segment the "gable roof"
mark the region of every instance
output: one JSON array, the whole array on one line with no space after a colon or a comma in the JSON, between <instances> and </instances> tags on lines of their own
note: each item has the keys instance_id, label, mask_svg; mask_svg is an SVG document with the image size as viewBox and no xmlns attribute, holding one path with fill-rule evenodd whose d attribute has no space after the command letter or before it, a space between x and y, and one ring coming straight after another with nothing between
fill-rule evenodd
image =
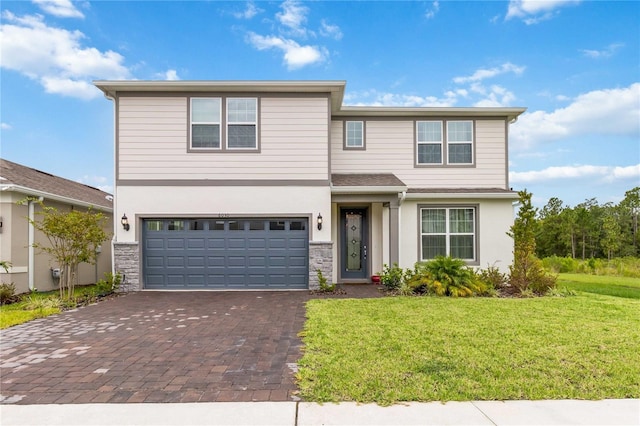
<instances>
[{"instance_id":1,"label":"gable roof","mask_svg":"<svg viewBox=\"0 0 640 426\"><path fill-rule=\"evenodd\" d=\"M13 191L33 196L40 196L65 203L87 207L91 207L110 212L113 207L112 195L93 187L63 178L0 158L0 191Z\"/></svg>"}]
</instances>

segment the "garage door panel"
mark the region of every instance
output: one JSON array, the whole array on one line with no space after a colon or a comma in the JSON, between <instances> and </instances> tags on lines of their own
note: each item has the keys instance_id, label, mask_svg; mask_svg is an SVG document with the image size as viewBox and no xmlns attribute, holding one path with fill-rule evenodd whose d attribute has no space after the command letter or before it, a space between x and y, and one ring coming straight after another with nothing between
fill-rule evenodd
<instances>
[{"instance_id":1,"label":"garage door panel","mask_svg":"<svg viewBox=\"0 0 640 426\"><path fill-rule=\"evenodd\" d=\"M202 219L163 219L152 222L160 222L162 226L152 227L143 226L143 271L145 288L190 289L265 289L308 288L308 219L226 219L222 220Z\"/></svg>"}]
</instances>

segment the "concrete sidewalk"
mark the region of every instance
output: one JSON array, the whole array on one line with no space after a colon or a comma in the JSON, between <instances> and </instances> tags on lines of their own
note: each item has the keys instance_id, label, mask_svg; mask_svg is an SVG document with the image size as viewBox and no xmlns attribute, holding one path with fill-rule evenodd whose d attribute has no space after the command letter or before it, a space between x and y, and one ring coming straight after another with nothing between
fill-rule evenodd
<instances>
[{"instance_id":1,"label":"concrete sidewalk","mask_svg":"<svg viewBox=\"0 0 640 426\"><path fill-rule=\"evenodd\" d=\"M355 403L325 404L298 402L244 402L153 404L148 403L132 404L12 405L0 405L0 422L3 426L18 425L140 425L290 425L294 426L319 425L640 425L640 399L592 401L572 400L537 401L501 401L411 403L383 407L373 404L360 405Z\"/></svg>"}]
</instances>

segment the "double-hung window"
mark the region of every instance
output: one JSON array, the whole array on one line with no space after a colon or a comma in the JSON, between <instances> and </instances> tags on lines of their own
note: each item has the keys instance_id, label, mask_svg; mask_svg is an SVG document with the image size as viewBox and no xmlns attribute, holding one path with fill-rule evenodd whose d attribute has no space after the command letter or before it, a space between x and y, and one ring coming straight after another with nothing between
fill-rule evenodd
<instances>
[{"instance_id":1,"label":"double-hung window","mask_svg":"<svg viewBox=\"0 0 640 426\"><path fill-rule=\"evenodd\" d=\"M257 149L257 98L227 98L227 149Z\"/></svg>"},{"instance_id":2,"label":"double-hung window","mask_svg":"<svg viewBox=\"0 0 640 426\"><path fill-rule=\"evenodd\" d=\"M254 151L258 149L258 103L257 98L211 97L195 97L190 99L190 132L189 149L196 151L205 151L209 152L213 150L226 151L240 151L247 150Z\"/></svg>"},{"instance_id":3,"label":"double-hung window","mask_svg":"<svg viewBox=\"0 0 640 426\"><path fill-rule=\"evenodd\" d=\"M472 157L473 147L473 126L471 121L447 121L447 139L448 161L449 164L471 164L473 161Z\"/></svg>"},{"instance_id":4,"label":"double-hung window","mask_svg":"<svg viewBox=\"0 0 640 426\"><path fill-rule=\"evenodd\" d=\"M364 148L364 121L345 121L345 148L349 149L353 149Z\"/></svg>"},{"instance_id":5,"label":"double-hung window","mask_svg":"<svg viewBox=\"0 0 640 426\"><path fill-rule=\"evenodd\" d=\"M473 165L473 121L451 120L453 121L416 121L416 165Z\"/></svg>"},{"instance_id":6,"label":"double-hung window","mask_svg":"<svg viewBox=\"0 0 640 426\"><path fill-rule=\"evenodd\" d=\"M420 164L438 165L443 163L443 126L441 121L419 121L416 123L417 151L417 163Z\"/></svg>"},{"instance_id":7,"label":"double-hung window","mask_svg":"<svg viewBox=\"0 0 640 426\"><path fill-rule=\"evenodd\" d=\"M191 98L191 138L190 145L192 149L221 149L221 98Z\"/></svg>"},{"instance_id":8,"label":"double-hung window","mask_svg":"<svg viewBox=\"0 0 640 426\"><path fill-rule=\"evenodd\" d=\"M437 256L449 256L469 261L476 261L476 209L472 207L431 207L427 208L420 208L421 220L421 260L428 260L433 259Z\"/></svg>"}]
</instances>

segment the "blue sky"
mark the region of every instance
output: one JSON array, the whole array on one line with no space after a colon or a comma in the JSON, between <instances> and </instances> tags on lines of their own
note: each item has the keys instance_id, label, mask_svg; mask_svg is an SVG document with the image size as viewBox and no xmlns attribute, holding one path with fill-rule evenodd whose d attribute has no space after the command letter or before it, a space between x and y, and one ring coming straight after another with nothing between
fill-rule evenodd
<instances>
[{"instance_id":1,"label":"blue sky","mask_svg":"<svg viewBox=\"0 0 640 426\"><path fill-rule=\"evenodd\" d=\"M516 190L527 188L540 208L553 196L572 206L594 197L601 203L621 201L626 191L640 184L640 1L575 1L569 0L341 2L337 1L231 2L203 1L79 1L61 0L1 1L1 95L1 153L3 158L113 192L113 105L90 83L97 79L177 80L347 80L345 104L360 105L469 107L474 106L513 106L529 108L511 128L509 152L511 186Z\"/></svg>"}]
</instances>

